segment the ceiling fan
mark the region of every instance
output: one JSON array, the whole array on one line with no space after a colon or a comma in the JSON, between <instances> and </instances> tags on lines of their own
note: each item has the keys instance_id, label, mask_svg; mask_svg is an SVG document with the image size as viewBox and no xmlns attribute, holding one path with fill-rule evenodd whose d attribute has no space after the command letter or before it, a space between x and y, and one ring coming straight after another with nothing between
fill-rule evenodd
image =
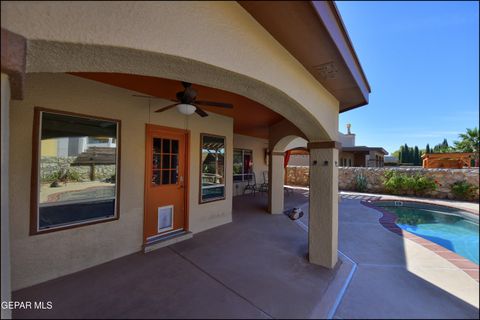
<instances>
[{"instance_id":1,"label":"ceiling fan","mask_svg":"<svg viewBox=\"0 0 480 320\"><path fill-rule=\"evenodd\" d=\"M202 109L198 106L201 105L225 108L233 108L233 104L221 102L216 102L201 100L196 100L197 95L197 91L192 88L192 84L187 82L181 82L185 90L176 93L176 100L170 100L175 102L175 103L159 109L154 112L162 112L170 109L176 106L181 113L189 115L195 112L203 118L209 115ZM151 96L139 95L132 95L137 97L152 98L161 99L156 97Z\"/></svg>"}]
</instances>

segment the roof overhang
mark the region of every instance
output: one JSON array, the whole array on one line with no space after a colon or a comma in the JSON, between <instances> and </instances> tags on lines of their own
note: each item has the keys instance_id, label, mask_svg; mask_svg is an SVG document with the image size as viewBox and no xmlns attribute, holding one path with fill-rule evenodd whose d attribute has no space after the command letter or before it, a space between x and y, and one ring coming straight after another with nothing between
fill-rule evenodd
<instances>
[{"instance_id":1,"label":"roof overhang","mask_svg":"<svg viewBox=\"0 0 480 320\"><path fill-rule=\"evenodd\" d=\"M340 112L342 112L368 104L370 87L337 8L333 1L239 1L240 5L256 20L287 50L340 102Z\"/></svg>"}]
</instances>

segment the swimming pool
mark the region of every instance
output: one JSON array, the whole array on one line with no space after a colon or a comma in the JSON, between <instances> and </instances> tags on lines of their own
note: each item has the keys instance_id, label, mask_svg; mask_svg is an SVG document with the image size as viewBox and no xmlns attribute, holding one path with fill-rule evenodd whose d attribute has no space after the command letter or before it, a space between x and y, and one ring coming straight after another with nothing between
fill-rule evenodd
<instances>
[{"instance_id":1,"label":"swimming pool","mask_svg":"<svg viewBox=\"0 0 480 320\"><path fill-rule=\"evenodd\" d=\"M397 216L396 224L402 229L429 240L454 252L479 265L479 230L478 217L466 212L452 208L412 202L388 201L376 201L375 206L382 207Z\"/></svg>"}]
</instances>

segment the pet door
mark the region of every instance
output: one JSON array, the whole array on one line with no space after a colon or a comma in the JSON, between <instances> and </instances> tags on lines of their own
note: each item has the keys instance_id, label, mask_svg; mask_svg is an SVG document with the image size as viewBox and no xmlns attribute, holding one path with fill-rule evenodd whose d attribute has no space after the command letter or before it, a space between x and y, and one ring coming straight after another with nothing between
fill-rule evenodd
<instances>
[{"instance_id":1,"label":"pet door","mask_svg":"<svg viewBox=\"0 0 480 320\"><path fill-rule=\"evenodd\" d=\"M174 209L172 204L168 206L160 207L158 209L158 233L160 233L174 229L173 228L173 213Z\"/></svg>"}]
</instances>

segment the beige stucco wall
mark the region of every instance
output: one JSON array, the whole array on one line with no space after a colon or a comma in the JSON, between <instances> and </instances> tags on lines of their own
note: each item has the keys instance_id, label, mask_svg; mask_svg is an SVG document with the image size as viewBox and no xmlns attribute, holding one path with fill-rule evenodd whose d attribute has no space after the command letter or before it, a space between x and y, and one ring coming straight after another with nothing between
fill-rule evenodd
<instances>
[{"instance_id":1,"label":"beige stucco wall","mask_svg":"<svg viewBox=\"0 0 480 320\"><path fill-rule=\"evenodd\" d=\"M366 166L371 167L381 167L383 166L382 161L384 158L384 154L380 152L373 150L372 150L368 153L370 154L366 156ZM378 155L379 159L379 162L376 161ZM371 159L372 161L369 160Z\"/></svg>"},{"instance_id":2,"label":"beige stucco wall","mask_svg":"<svg viewBox=\"0 0 480 320\"><path fill-rule=\"evenodd\" d=\"M231 221L232 201L232 181L233 119L210 113L209 117L201 118L196 115L188 117L180 115L175 109L162 113L149 113L147 100L132 97L129 91L64 74L29 74L26 79L25 96L24 101L11 101L10 172L10 199L12 270L12 286L14 290L28 286L80 270L119 257L141 250L143 230L144 164L145 126L147 122L172 127L187 128L191 131L190 150L190 194L189 198L190 230L196 232ZM33 116L34 105L49 108L118 119L122 120L122 132L120 220L29 237L29 213L31 156ZM226 172L227 180L226 200L198 205L199 175L199 138L201 132L227 136ZM155 110L161 103L156 103L151 110Z\"/></svg>"},{"instance_id":3,"label":"beige stucco wall","mask_svg":"<svg viewBox=\"0 0 480 320\"><path fill-rule=\"evenodd\" d=\"M233 147L235 148L252 150L253 156L253 170L255 174L258 186L259 185L264 182L263 177L263 172L266 171L268 172L268 166L265 162L265 151L268 147L268 140L244 135L234 134L233 139ZM244 187L247 182L235 182L233 186L233 194L234 196L243 194Z\"/></svg>"},{"instance_id":4,"label":"beige stucco wall","mask_svg":"<svg viewBox=\"0 0 480 320\"><path fill-rule=\"evenodd\" d=\"M10 147L8 143L9 139L10 85L9 78L7 74L2 73L1 76L1 297L2 301L11 301L11 275L10 241L9 218L9 201L8 197L9 193L9 151ZM1 312L1 318L6 319L11 318L11 310L2 307Z\"/></svg>"},{"instance_id":5,"label":"beige stucco wall","mask_svg":"<svg viewBox=\"0 0 480 320\"><path fill-rule=\"evenodd\" d=\"M1 2L1 27L24 36L29 40L27 66L27 72L104 71L127 72L183 80L231 91L246 96L271 108L290 120L303 131L310 141L337 140L339 103L306 69L236 2L211 2L207 1L183 2L166 1L144 2L110 2L101 1L93 3L75 2Z\"/></svg>"}]
</instances>

